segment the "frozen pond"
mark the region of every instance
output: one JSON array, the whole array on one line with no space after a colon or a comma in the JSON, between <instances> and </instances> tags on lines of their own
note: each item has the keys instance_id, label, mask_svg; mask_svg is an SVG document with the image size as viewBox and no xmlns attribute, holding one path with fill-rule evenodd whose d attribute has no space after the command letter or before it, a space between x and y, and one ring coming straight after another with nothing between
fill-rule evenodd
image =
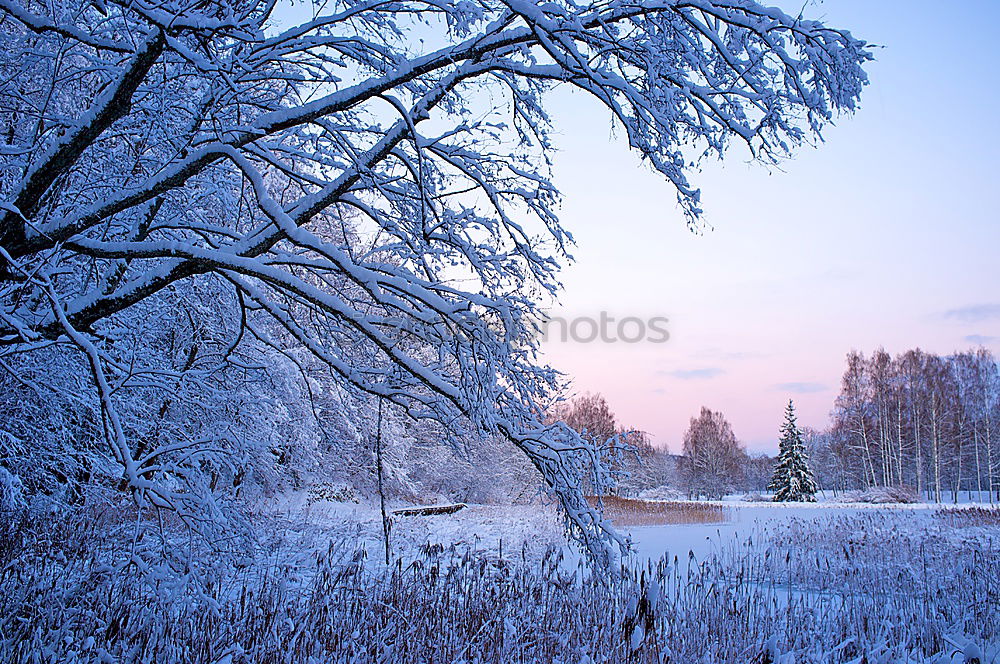
<instances>
[{"instance_id":1,"label":"frozen pond","mask_svg":"<svg viewBox=\"0 0 1000 664\"><path fill-rule=\"evenodd\" d=\"M793 520L822 521L874 510L912 511L914 518L923 519L929 510L936 509L933 505L922 504L910 505L850 505L830 503L802 504L776 504L772 503L754 504L718 503L725 506L727 518L723 523L643 526L634 526L621 529L632 539L637 561L658 560L665 555L683 561L693 554L696 560L703 560L714 551L734 545L744 545L755 540L762 540L765 531Z\"/></svg>"}]
</instances>

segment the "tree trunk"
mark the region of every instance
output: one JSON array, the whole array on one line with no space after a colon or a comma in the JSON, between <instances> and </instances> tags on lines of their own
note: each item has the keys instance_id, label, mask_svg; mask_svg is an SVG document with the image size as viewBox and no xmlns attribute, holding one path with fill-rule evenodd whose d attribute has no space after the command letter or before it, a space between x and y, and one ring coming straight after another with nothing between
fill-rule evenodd
<instances>
[{"instance_id":1,"label":"tree trunk","mask_svg":"<svg viewBox=\"0 0 1000 664\"><path fill-rule=\"evenodd\" d=\"M988 409L987 411L986 420L986 453L987 457L986 461L987 469L987 483L990 495L990 504L994 504L994 471L993 460L992 437L991 433L992 425ZM996 497L1000 498L1000 494Z\"/></svg>"},{"instance_id":2,"label":"tree trunk","mask_svg":"<svg viewBox=\"0 0 1000 664\"><path fill-rule=\"evenodd\" d=\"M866 482L869 488L876 486L876 476L874 468L872 454L866 428L864 421L863 416L859 416L859 427L861 434L864 452L865 452L865 461L867 462L866 475Z\"/></svg>"},{"instance_id":3,"label":"tree trunk","mask_svg":"<svg viewBox=\"0 0 1000 664\"><path fill-rule=\"evenodd\" d=\"M933 400L931 402L931 463L934 468L934 502L941 503L941 459L938 453L938 421L937 402Z\"/></svg>"},{"instance_id":4,"label":"tree trunk","mask_svg":"<svg viewBox=\"0 0 1000 664\"><path fill-rule=\"evenodd\" d=\"M961 486L963 463L963 444L962 446L964 428L961 423L958 428L958 434L955 446L955 454L957 457L957 470L953 482L953 504L958 504L958 493L960 492Z\"/></svg>"},{"instance_id":5,"label":"tree trunk","mask_svg":"<svg viewBox=\"0 0 1000 664\"><path fill-rule=\"evenodd\" d=\"M975 456L976 474L977 503L981 501L982 487L982 481L980 457L978 430L977 426L973 425L973 439Z\"/></svg>"},{"instance_id":6,"label":"tree trunk","mask_svg":"<svg viewBox=\"0 0 1000 664\"><path fill-rule=\"evenodd\" d=\"M903 445L902 422L902 405L901 400L897 398L897 451L897 469L899 485L905 484L904 478L903 461Z\"/></svg>"},{"instance_id":7,"label":"tree trunk","mask_svg":"<svg viewBox=\"0 0 1000 664\"><path fill-rule=\"evenodd\" d=\"M920 419L917 415L914 419L914 432L915 456L917 488L918 493L922 498L924 493L923 470L923 465L922 446L919 433L920 431Z\"/></svg>"}]
</instances>

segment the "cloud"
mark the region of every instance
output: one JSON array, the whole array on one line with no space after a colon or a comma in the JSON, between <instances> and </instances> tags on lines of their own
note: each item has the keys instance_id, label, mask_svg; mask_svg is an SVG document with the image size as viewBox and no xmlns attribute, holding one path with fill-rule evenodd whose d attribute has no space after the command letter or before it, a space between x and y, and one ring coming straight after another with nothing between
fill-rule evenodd
<instances>
[{"instance_id":1,"label":"cloud","mask_svg":"<svg viewBox=\"0 0 1000 664\"><path fill-rule=\"evenodd\" d=\"M772 357L772 353L765 353L757 351L727 351L715 347L703 349L693 354L691 357L703 359L712 359L725 361L758 359Z\"/></svg>"},{"instance_id":2,"label":"cloud","mask_svg":"<svg viewBox=\"0 0 1000 664\"><path fill-rule=\"evenodd\" d=\"M998 340L999 337L976 334L972 334L964 337L964 340L969 343L979 345L988 345Z\"/></svg>"},{"instance_id":3,"label":"cloud","mask_svg":"<svg viewBox=\"0 0 1000 664\"><path fill-rule=\"evenodd\" d=\"M706 368L687 369L683 369L668 371L662 371L658 373L682 380L691 380L708 379L716 377L725 373L723 369L716 367L704 367Z\"/></svg>"},{"instance_id":4,"label":"cloud","mask_svg":"<svg viewBox=\"0 0 1000 664\"><path fill-rule=\"evenodd\" d=\"M983 303L954 309L944 312L944 317L950 319L968 323L975 323L1000 318L1000 303Z\"/></svg>"},{"instance_id":5,"label":"cloud","mask_svg":"<svg viewBox=\"0 0 1000 664\"><path fill-rule=\"evenodd\" d=\"M775 385L775 390L797 394L802 394L822 392L827 391L828 387L824 384L813 382L787 382Z\"/></svg>"}]
</instances>

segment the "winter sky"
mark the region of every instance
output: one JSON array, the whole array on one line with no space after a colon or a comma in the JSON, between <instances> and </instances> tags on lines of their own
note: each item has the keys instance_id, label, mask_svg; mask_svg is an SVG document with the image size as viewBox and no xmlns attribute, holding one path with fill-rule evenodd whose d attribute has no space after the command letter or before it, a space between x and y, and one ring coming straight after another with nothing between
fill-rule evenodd
<instances>
[{"instance_id":1,"label":"winter sky","mask_svg":"<svg viewBox=\"0 0 1000 664\"><path fill-rule=\"evenodd\" d=\"M868 353L882 344L892 354L916 346L939 354L982 344L1000 354L1000 225L998 221L1000 149L1000 98L995 28L1000 21L1000 1L968 0L950 6L924 0L829 0L808 6L805 13L879 45L859 113L828 129L820 149L805 148L778 170L747 163L744 154L734 151L724 164L710 163L692 179L701 189L709 229L694 235L686 229L671 188L647 169L610 130L608 116L590 100L564 92L554 93L552 110L558 129L555 178L565 197L561 220L576 235L576 264L566 270L560 316L668 316L671 339L665 343L545 343L547 361L574 377L577 390L603 392L622 422L648 431L655 442L678 452L688 420L703 405L723 411L751 450L774 452L785 400L795 398L803 425L824 427L837 393L846 353L853 347ZM785 11L796 12L802 4L780 2Z\"/></svg>"}]
</instances>

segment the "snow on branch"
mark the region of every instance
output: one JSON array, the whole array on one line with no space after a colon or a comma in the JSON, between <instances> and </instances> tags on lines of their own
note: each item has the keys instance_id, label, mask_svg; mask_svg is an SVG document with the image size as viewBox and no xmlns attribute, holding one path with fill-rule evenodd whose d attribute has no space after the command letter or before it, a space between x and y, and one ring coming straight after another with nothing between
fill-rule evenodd
<instances>
[{"instance_id":1,"label":"snow on branch","mask_svg":"<svg viewBox=\"0 0 1000 664\"><path fill-rule=\"evenodd\" d=\"M640 156L673 184L688 224L700 219L699 192L687 178L693 164L706 155L721 156L734 137L765 163L781 159L858 103L870 49L848 33L745 0L646 0L631 2L334 2L322 13L290 26L285 5L264 0L53 2L1 0L0 213L0 354L33 352L47 343L74 347L88 358L116 460L134 489L152 495L171 481L169 457L187 444L163 440L149 449L115 424L117 393L101 373L162 360L155 343L123 359L126 321L154 316L171 293L190 293L189 329L228 349L213 366L238 361L238 348L252 337L306 351L326 363L346 386L390 400L416 417L445 422L463 417L484 432L499 433L528 456L555 492L577 535L600 560L610 561L618 535L584 500L580 481L600 459L595 447L564 427L542 425L542 407L560 387L560 377L535 359L540 297L559 292L558 270L573 240L556 215L559 196L549 174L550 124L543 97L554 86L571 85L601 102ZM214 333L200 315L222 322ZM141 459L157 461L143 473Z\"/></svg>"}]
</instances>

